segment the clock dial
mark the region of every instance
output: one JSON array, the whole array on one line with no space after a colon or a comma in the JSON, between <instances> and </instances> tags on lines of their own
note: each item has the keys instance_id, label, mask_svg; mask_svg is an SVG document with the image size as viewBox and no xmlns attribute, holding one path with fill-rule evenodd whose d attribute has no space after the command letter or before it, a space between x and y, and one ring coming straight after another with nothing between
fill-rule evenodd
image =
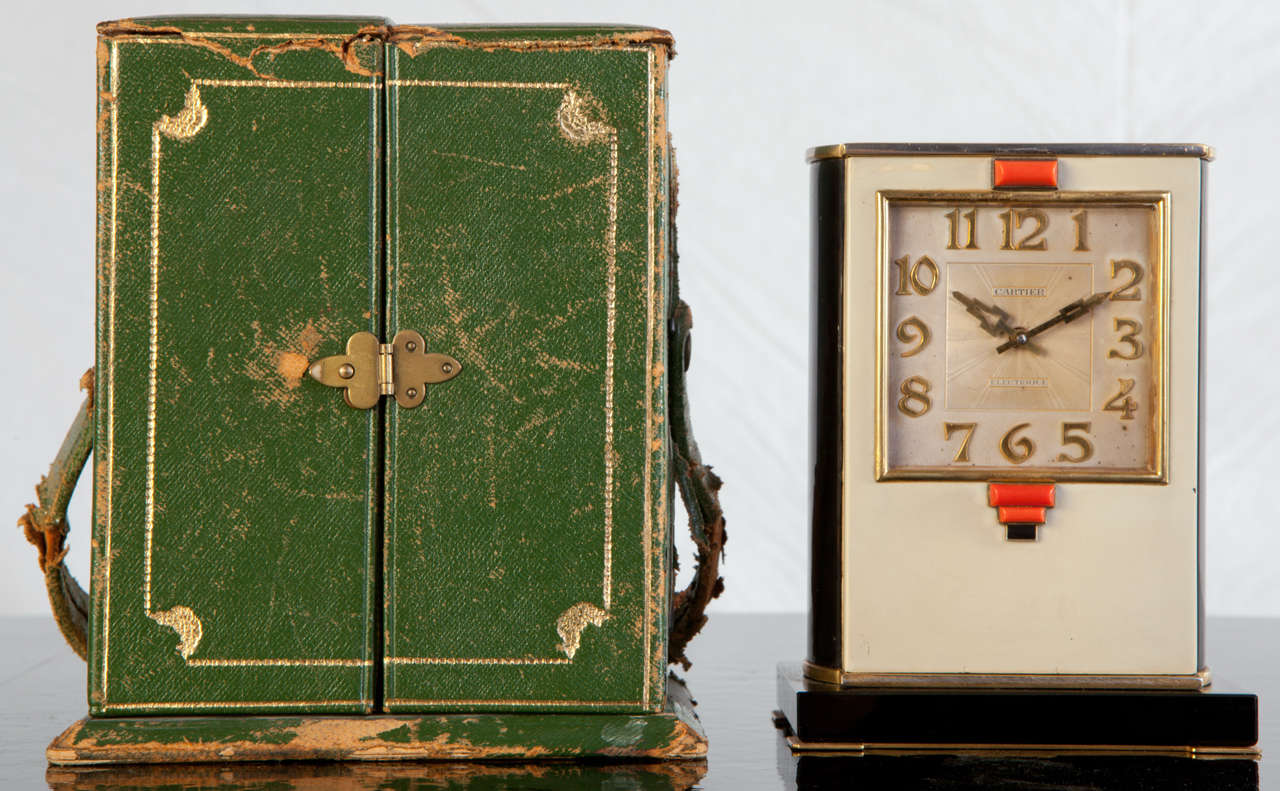
<instances>
[{"instance_id":1,"label":"clock dial","mask_svg":"<svg viewBox=\"0 0 1280 791\"><path fill-rule=\"evenodd\" d=\"M885 198L884 258L881 275L881 388L879 470L881 478L1033 478L1107 480L1153 480L1162 475L1162 349L1163 203L1159 197L1057 195L1034 197L982 193L945 196Z\"/></svg>"}]
</instances>

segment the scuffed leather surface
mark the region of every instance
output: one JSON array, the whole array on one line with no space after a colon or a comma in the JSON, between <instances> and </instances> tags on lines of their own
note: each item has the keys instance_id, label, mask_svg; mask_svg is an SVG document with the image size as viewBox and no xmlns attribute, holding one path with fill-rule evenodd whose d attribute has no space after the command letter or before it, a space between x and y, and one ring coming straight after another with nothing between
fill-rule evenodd
<instances>
[{"instance_id":1,"label":"scuffed leather surface","mask_svg":"<svg viewBox=\"0 0 1280 791\"><path fill-rule=\"evenodd\" d=\"M669 511L665 403L665 131L648 127L650 59L660 93L666 53L642 48L528 52L444 47L409 54L389 49L392 248L389 252L391 325L421 330L430 349L457 356L464 368L458 379L430 388L421 408L388 412L386 621L388 658L432 658L433 662L389 664L385 691L392 711L535 705L545 708L652 710L660 706L666 634ZM613 456L611 560L606 561L606 413L610 140L604 131L586 140L569 139L557 120L566 90L509 86L566 82L587 107L587 119L617 130L616 326L613 335ZM583 629L571 663L528 662L566 659L556 621L577 604L606 616ZM395 80L445 82L450 85L395 85ZM605 563L610 567L610 601L605 602ZM650 188L656 191L650 228Z\"/></svg>"},{"instance_id":2,"label":"scuffed leather surface","mask_svg":"<svg viewBox=\"0 0 1280 791\"><path fill-rule=\"evenodd\" d=\"M201 620L202 634L192 660L370 660L375 603L369 570L373 536L374 413L351 411L334 392L303 379L306 360L362 329L377 329L380 164L376 153L380 92L369 88L276 88L230 85L199 88L209 119L190 139L161 139L151 612L188 608ZM367 710L373 702L371 665L192 666L178 652L178 633L148 616L144 602L152 204L152 127L161 116L178 116L193 80L257 80L243 65L204 45L126 36L103 41L100 121L100 188L98 402L90 703L96 714L191 711ZM368 82L327 50L303 47L256 58L256 70L284 81ZM111 188L111 102L118 109L117 178ZM236 38L217 41L242 53L279 39ZM377 67L382 45L365 43L361 55L365 67ZM118 92L112 96L111 47L117 47ZM116 200L115 261L112 275L111 202Z\"/></svg>"},{"instance_id":3,"label":"scuffed leather surface","mask_svg":"<svg viewBox=\"0 0 1280 791\"><path fill-rule=\"evenodd\" d=\"M95 714L367 710L375 705L375 654L377 411L355 412L333 391L305 378L298 362L340 351L351 332L414 329L464 365L461 377L432 388L418 410L387 408L386 649L389 656L473 658L564 657L556 619L575 603L608 609L598 626L586 626L572 664L406 664L386 677L386 694L407 709L496 707L655 710L665 674L669 565L668 441L665 429L666 203L665 44L603 39L597 30L566 46L463 44L435 37L413 58L403 37L385 47L416 79L566 82L584 94L618 134L612 601L603 602L605 263L609 146L563 140L555 116L563 95L433 96L409 111L394 107L391 191L399 197L386 224L388 272L381 281L382 92L356 88L201 87L209 121L188 140L161 140L151 615L188 608L201 620L201 637L190 659L371 660L365 665L192 666L178 652L178 635L145 612L152 124L180 112L192 79L357 82L381 70L382 42L369 35L338 47L184 35L163 45L128 28L116 40L120 90L113 95L110 51L100 51L99 366L108 395L98 400L96 477L90 698ZM117 178L112 190L110 109L118 110ZM647 105L651 53L656 104Z\"/></svg>"}]
</instances>

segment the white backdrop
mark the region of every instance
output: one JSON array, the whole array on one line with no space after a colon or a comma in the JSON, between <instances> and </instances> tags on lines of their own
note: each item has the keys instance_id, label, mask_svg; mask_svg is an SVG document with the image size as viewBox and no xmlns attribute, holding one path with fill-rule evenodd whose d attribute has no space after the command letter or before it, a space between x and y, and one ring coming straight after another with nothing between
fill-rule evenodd
<instances>
[{"instance_id":1,"label":"white backdrop","mask_svg":"<svg viewBox=\"0 0 1280 791\"><path fill-rule=\"evenodd\" d=\"M1271 3L1072 0L1065 2L741 2L718 4L683 2L396 2L135 2L23 3L7 8L5 65L0 80L0 147L4 178L0 231L5 247L0 335L8 385L1 389L0 512L17 516L47 466L81 397L74 384L93 358L94 25L100 18L181 13L386 15L398 22L633 22L670 28L678 45L671 78L670 121L679 153L682 289L696 316L691 391L696 431L705 457L727 481L722 494L730 535L722 611L797 611L807 606L806 456L807 436L808 171L802 155L808 146L848 141L1203 142L1216 147L1209 198L1208 609L1213 614L1280 615L1280 588L1272 571L1280 556L1280 495L1269 473L1280 442L1280 288L1277 284L1280 165L1280 6ZM48 612L34 551L16 531L0 535L0 615ZM73 503L70 565L86 582L90 498L86 493Z\"/></svg>"}]
</instances>

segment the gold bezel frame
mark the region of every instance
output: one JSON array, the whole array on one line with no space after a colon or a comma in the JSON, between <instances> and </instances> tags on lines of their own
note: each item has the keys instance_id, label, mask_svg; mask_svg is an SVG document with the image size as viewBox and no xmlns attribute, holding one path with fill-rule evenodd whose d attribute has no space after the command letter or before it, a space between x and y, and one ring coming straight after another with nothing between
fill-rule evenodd
<instances>
[{"instance_id":1,"label":"gold bezel frame","mask_svg":"<svg viewBox=\"0 0 1280 791\"><path fill-rule=\"evenodd\" d=\"M954 481L1059 481L1166 484L1168 480L1167 448L1169 443L1169 360L1167 339L1169 334L1170 214L1170 193L1146 191L1067 191L989 190L932 191L876 190L876 243L875 422L874 473L877 482L921 480ZM1158 274L1154 274L1156 327L1151 344L1153 363L1152 403L1158 405L1149 420L1148 433L1154 435L1154 448L1146 470L1099 468L1081 470L1053 467L954 467L940 466L891 469L888 464L887 411L888 313L889 219L890 203L947 204L959 201L1005 205L1031 205L1087 203L1107 207L1149 206L1154 212L1151 246L1153 264L1158 264Z\"/></svg>"}]
</instances>

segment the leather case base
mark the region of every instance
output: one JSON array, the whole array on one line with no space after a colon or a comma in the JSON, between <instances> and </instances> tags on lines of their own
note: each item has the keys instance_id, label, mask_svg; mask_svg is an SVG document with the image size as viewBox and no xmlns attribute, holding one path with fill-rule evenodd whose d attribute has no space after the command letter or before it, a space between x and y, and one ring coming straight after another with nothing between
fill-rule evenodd
<instances>
[{"instance_id":1,"label":"leather case base","mask_svg":"<svg viewBox=\"0 0 1280 791\"><path fill-rule=\"evenodd\" d=\"M63 766L132 763L191 763L243 761L514 760L546 759L693 760L706 758L707 739L685 684L669 677L664 711L651 714L586 714L474 713L421 716L255 716L88 718L76 722L51 743L46 753L51 764Z\"/></svg>"}]
</instances>

